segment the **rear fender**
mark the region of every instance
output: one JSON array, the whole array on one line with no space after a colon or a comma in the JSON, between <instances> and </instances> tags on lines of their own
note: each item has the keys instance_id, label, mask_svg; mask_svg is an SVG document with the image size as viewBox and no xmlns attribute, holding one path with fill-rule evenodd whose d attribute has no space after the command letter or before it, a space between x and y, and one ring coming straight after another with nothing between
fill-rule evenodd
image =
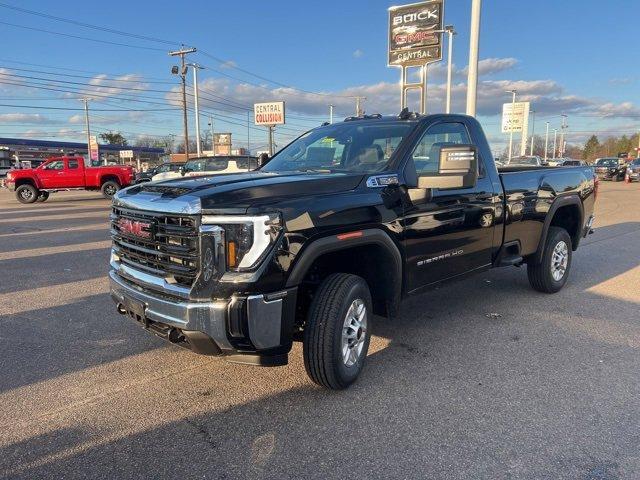
<instances>
[{"instance_id":1,"label":"rear fender","mask_svg":"<svg viewBox=\"0 0 640 480\"><path fill-rule=\"evenodd\" d=\"M579 213L580 211L579 228L584 226L584 210L582 202L578 195L573 194L571 195L561 196L556 199L551 206L547 214L545 219L541 236L534 258L535 263L541 263L550 226L556 213L561 207L570 206L577 206ZM574 241L573 250L577 248L580 235L578 234L578 241Z\"/></svg>"}]
</instances>

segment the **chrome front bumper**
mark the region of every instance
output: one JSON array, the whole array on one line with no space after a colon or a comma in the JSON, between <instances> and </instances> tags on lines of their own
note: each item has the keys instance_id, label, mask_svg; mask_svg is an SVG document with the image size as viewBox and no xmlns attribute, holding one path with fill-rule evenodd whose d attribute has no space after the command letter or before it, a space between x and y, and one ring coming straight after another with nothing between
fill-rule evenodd
<instances>
[{"instance_id":1,"label":"chrome front bumper","mask_svg":"<svg viewBox=\"0 0 640 480\"><path fill-rule=\"evenodd\" d=\"M144 319L188 332L202 332L217 345L222 354L230 355L238 352L233 346L227 329L229 313L238 299L234 297L230 299L218 300L210 302L196 302L184 300L174 300L154 294L120 276L116 270L109 270L111 296L118 306L126 305L129 299L136 301L144 306ZM257 351L275 348L281 345L283 302L286 292L280 294L270 294L267 300L264 295L256 295L245 297L248 334L249 339Z\"/></svg>"}]
</instances>

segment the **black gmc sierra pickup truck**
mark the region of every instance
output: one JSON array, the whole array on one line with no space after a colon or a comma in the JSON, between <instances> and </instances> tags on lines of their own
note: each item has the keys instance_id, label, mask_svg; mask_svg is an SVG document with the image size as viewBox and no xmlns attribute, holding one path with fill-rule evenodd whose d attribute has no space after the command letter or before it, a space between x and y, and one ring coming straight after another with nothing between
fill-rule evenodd
<instances>
[{"instance_id":1,"label":"black gmc sierra pickup truck","mask_svg":"<svg viewBox=\"0 0 640 480\"><path fill-rule=\"evenodd\" d=\"M417 115L404 111L398 116L361 116L313 129L286 146L257 171L147 183L122 190L114 197L111 218L113 244L110 275L111 293L119 312L140 322L147 329L173 343L203 354L222 356L232 361L265 366L286 365L293 341L302 341L305 368L312 381L331 389L344 389L356 379L364 366L375 316L393 317L403 297L425 291L442 282L494 267L526 265L531 287L550 294L562 289L569 275L573 251L591 230L598 184L590 167L506 167L498 171L483 131L476 119L462 115Z\"/></svg>"}]
</instances>

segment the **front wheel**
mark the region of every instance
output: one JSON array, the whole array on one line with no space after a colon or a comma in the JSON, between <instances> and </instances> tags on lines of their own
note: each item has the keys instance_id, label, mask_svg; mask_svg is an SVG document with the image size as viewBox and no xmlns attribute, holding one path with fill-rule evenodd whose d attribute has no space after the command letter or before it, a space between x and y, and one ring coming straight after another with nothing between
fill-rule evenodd
<instances>
[{"instance_id":1,"label":"front wheel","mask_svg":"<svg viewBox=\"0 0 640 480\"><path fill-rule=\"evenodd\" d=\"M355 381L363 369L370 341L373 312L370 292L366 282L362 278L355 275L339 273L328 276L320 286L310 307L304 332L303 351L305 368L310 378L319 385L331 389L338 390L346 388Z\"/></svg>"},{"instance_id":2,"label":"front wheel","mask_svg":"<svg viewBox=\"0 0 640 480\"><path fill-rule=\"evenodd\" d=\"M45 202L49 197L49 192L43 191L41 191L37 199L38 202Z\"/></svg>"},{"instance_id":3,"label":"front wheel","mask_svg":"<svg viewBox=\"0 0 640 480\"><path fill-rule=\"evenodd\" d=\"M16 197L19 202L24 204L28 204L36 202L39 193L37 189L31 185L28 184L19 186L16 190Z\"/></svg>"},{"instance_id":4,"label":"front wheel","mask_svg":"<svg viewBox=\"0 0 640 480\"><path fill-rule=\"evenodd\" d=\"M117 182L113 181L107 181L102 185L101 190L103 196L107 198L111 198L119 191L120 187L120 186Z\"/></svg>"},{"instance_id":5,"label":"front wheel","mask_svg":"<svg viewBox=\"0 0 640 480\"><path fill-rule=\"evenodd\" d=\"M549 230L545 246L541 263L537 264L533 263L528 263L527 268L528 278L531 286L536 290L545 293L555 293L563 288L567 280L571 266L572 254L572 243L571 238L566 230L562 228L551 226Z\"/></svg>"}]
</instances>

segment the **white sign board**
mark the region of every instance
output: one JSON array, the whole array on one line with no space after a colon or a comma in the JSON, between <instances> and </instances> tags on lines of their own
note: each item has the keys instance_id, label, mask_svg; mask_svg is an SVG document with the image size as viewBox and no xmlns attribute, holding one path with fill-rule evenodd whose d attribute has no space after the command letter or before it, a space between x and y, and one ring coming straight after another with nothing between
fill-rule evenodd
<instances>
[{"instance_id":1,"label":"white sign board","mask_svg":"<svg viewBox=\"0 0 640 480\"><path fill-rule=\"evenodd\" d=\"M120 158L122 158L129 159L134 157L133 151L131 150L120 150L119 153Z\"/></svg>"},{"instance_id":2,"label":"white sign board","mask_svg":"<svg viewBox=\"0 0 640 480\"><path fill-rule=\"evenodd\" d=\"M254 104L254 120L256 125L272 126L275 125L285 124L285 102L281 101L282 102L274 102L258 103Z\"/></svg>"},{"instance_id":3,"label":"white sign board","mask_svg":"<svg viewBox=\"0 0 640 480\"><path fill-rule=\"evenodd\" d=\"M530 102L517 102L515 103L507 103L503 104L502 129L502 133L523 133L526 135L528 128L528 122L530 106Z\"/></svg>"}]
</instances>

